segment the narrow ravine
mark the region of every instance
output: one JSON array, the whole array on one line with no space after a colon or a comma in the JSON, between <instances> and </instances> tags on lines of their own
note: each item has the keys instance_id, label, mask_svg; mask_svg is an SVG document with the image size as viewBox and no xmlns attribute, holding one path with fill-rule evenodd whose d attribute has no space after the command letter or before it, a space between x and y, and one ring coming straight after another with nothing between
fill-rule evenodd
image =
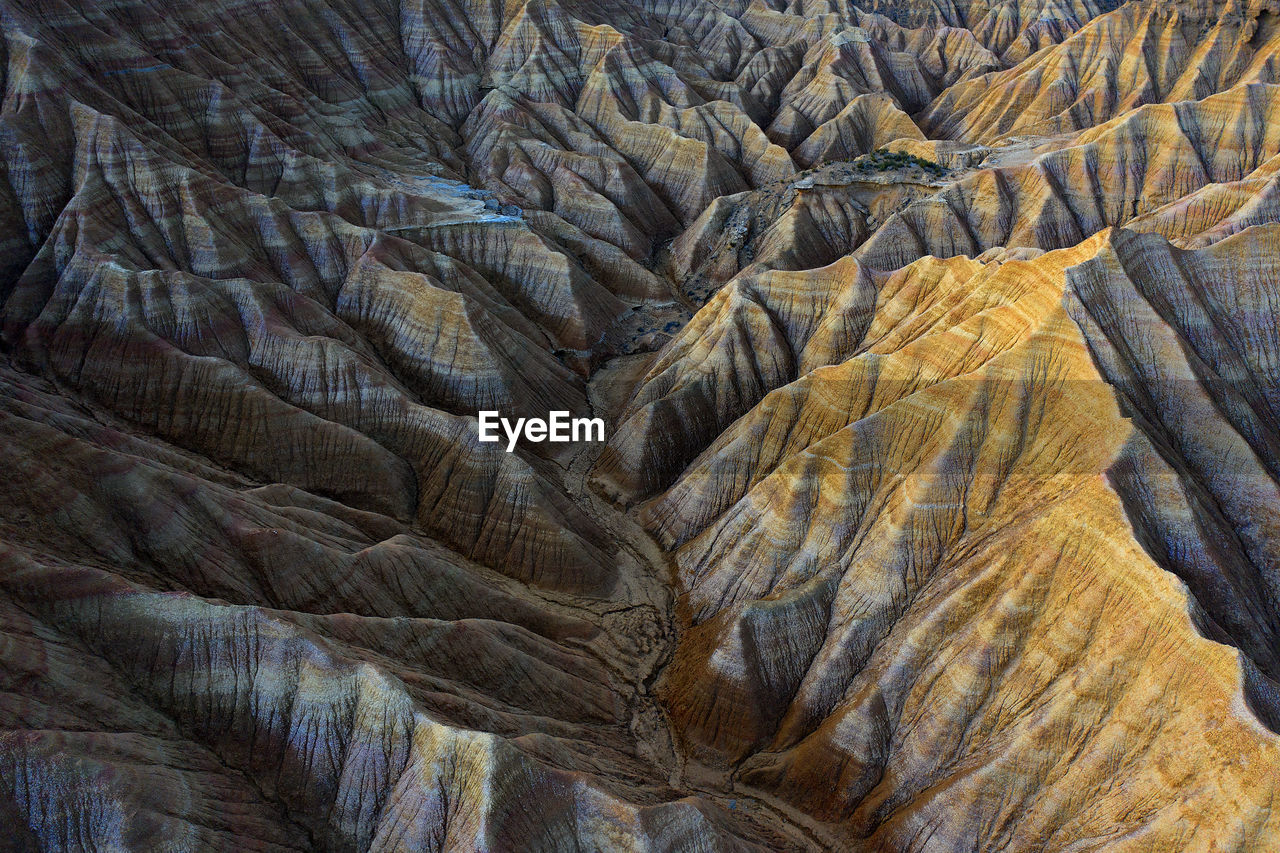
<instances>
[{"instance_id":1,"label":"narrow ravine","mask_svg":"<svg viewBox=\"0 0 1280 853\"><path fill-rule=\"evenodd\" d=\"M746 835L773 847L781 844L790 849L828 849L834 842L815 824L785 804L758 791L737 788L731 772L703 766L685 757L657 690L679 642L679 623L676 610L679 582L672 558L629 513L591 489L588 476L606 443L585 443L575 450L564 470L564 492L607 534L616 551L618 582L612 601L583 603L601 621L613 653L592 647L592 651L622 685L629 687L630 728L637 758L649 762L675 793L699 797L717 804ZM635 381L653 358L653 352L613 358L593 373L588 386L591 415L604 417L610 435Z\"/></svg>"}]
</instances>

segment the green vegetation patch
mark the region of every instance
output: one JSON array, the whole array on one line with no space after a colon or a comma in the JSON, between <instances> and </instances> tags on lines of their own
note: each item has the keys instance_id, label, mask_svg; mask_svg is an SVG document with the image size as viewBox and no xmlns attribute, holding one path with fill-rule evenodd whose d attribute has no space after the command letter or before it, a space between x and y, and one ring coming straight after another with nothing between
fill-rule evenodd
<instances>
[{"instance_id":1,"label":"green vegetation patch","mask_svg":"<svg viewBox=\"0 0 1280 853\"><path fill-rule=\"evenodd\" d=\"M943 176L947 170L936 162L903 152L891 152L881 147L873 152L858 158L855 162L855 168L863 172L873 171L882 172L899 169L917 167L935 176Z\"/></svg>"}]
</instances>

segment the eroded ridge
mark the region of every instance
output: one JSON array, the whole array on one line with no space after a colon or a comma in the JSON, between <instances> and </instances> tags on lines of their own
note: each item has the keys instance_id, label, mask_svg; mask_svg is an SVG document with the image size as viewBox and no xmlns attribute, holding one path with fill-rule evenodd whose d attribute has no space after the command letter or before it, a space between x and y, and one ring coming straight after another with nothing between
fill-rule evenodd
<instances>
[{"instance_id":1,"label":"eroded ridge","mask_svg":"<svg viewBox=\"0 0 1280 853\"><path fill-rule=\"evenodd\" d=\"M477 0L222 2L1 0L0 205L0 810L12 849L424 850L1272 850L1280 841L1272 803L1280 758L1277 337L1280 12L1266 2L846 2L842 0ZM480 442L478 411L522 417L602 417L603 443Z\"/></svg>"}]
</instances>

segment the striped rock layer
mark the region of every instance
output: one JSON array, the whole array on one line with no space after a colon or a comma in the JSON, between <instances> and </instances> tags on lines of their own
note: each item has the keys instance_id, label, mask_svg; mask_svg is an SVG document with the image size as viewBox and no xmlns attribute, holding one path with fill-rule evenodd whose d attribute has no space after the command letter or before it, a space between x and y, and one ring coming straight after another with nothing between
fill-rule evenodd
<instances>
[{"instance_id":1,"label":"striped rock layer","mask_svg":"<svg viewBox=\"0 0 1280 853\"><path fill-rule=\"evenodd\" d=\"M19 850L1267 851L1280 846L1280 8L1266 0L750 0L0 0L0 849ZM608 422L601 444L482 443L479 411L529 418L560 410Z\"/></svg>"}]
</instances>

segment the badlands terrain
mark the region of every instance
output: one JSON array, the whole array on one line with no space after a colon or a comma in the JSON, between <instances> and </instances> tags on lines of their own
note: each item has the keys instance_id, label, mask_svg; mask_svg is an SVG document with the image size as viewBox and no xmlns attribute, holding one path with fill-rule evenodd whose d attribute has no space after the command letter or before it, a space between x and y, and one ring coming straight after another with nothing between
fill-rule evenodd
<instances>
[{"instance_id":1,"label":"badlands terrain","mask_svg":"<svg viewBox=\"0 0 1280 853\"><path fill-rule=\"evenodd\" d=\"M169 0L0 0L0 850L442 851L447 850L1266 851L1280 847L1280 8L1267 0ZM480 410L534 418L556 410L607 421L604 443L480 443Z\"/></svg>"}]
</instances>

